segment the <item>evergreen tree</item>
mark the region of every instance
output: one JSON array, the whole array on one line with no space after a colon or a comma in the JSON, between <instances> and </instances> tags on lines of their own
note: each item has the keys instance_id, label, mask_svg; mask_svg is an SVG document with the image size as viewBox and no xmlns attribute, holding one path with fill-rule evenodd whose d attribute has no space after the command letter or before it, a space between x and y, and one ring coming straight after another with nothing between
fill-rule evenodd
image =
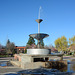
<instances>
[{"instance_id":1,"label":"evergreen tree","mask_svg":"<svg viewBox=\"0 0 75 75\"><path fill-rule=\"evenodd\" d=\"M34 38L30 37L29 38L29 39L27 43L27 45L31 45L36 43L35 42Z\"/></svg>"}]
</instances>

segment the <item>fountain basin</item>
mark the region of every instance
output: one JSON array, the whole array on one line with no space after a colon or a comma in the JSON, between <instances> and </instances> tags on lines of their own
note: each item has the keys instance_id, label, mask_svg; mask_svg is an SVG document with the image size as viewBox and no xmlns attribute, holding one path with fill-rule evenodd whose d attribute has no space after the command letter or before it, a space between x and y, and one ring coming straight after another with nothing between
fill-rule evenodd
<instances>
[{"instance_id":1,"label":"fountain basin","mask_svg":"<svg viewBox=\"0 0 75 75\"><path fill-rule=\"evenodd\" d=\"M30 55L46 55L51 54L51 49L27 49L27 54Z\"/></svg>"},{"instance_id":2,"label":"fountain basin","mask_svg":"<svg viewBox=\"0 0 75 75\"><path fill-rule=\"evenodd\" d=\"M34 38L38 40L41 40L49 36L48 34L41 33L37 33L35 34L30 34L29 36Z\"/></svg>"}]
</instances>

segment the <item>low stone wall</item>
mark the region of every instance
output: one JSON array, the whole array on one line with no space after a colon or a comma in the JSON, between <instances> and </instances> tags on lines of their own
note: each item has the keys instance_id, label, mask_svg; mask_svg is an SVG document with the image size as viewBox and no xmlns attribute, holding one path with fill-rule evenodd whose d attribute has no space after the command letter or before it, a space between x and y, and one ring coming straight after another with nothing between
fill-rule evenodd
<instances>
[{"instance_id":1,"label":"low stone wall","mask_svg":"<svg viewBox=\"0 0 75 75\"><path fill-rule=\"evenodd\" d=\"M33 62L29 63L21 63L21 68L26 69L35 69L43 67L45 67L45 62Z\"/></svg>"},{"instance_id":2,"label":"low stone wall","mask_svg":"<svg viewBox=\"0 0 75 75\"><path fill-rule=\"evenodd\" d=\"M30 62L32 63L29 62L25 63L21 63L21 68L26 69L36 69L41 67L48 68L49 68L62 69L62 68L67 67L67 61L50 61L46 62Z\"/></svg>"},{"instance_id":3,"label":"low stone wall","mask_svg":"<svg viewBox=\"0 0 75 75\"><path fill-rule=\"evenodd\" d=\"M58 60L59 58L59 61L61 60L61 56L64 56L62 55L57 55L59 56L48 54L50 55L35 55L21 54L16 54L15 53L14 58L16 61L17 58L20 63L20 67L24 69L34 69L42 67L48 67L46 66L50 67L56 64L57 64L57 68L59 65L62 65L57 63L62 63L67 64L65 61L58 62L52 61L48 61L52 59ZM19 63L16 63L17 61L14 62L14 64L18 64L19 66ZM35 59L38 59L38 61L35 61ZM43 62L42 60L43 58Z\"/></svg>"},{"instance_id":4,"label":"low stone wall","mask_svg":"<svg viewBox=\"0 0 75 75\"><path fill-rule=\"evenodd\" d=\"M14 65L15 65L19 67L21 67L21 62L19 61L9 61Z\"/></svg>"},{"instance_id":5,"label":"low stone wall","mask_svg":"<svg viewBox=\"0 0 75 75\"><path fill-rule=\"evenodd\" d=\"M22 61L21 60L21 54L15 54L14 56L14 60Z\"/></svg>"}]
</instances>

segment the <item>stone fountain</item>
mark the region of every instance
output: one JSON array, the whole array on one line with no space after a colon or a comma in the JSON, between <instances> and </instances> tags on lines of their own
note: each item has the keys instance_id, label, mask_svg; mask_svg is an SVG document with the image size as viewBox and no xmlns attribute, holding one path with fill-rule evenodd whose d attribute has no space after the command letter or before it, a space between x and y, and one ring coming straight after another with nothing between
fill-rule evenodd
<instances>
[{"instance_id":1,"label":"stone fountain","mask_svg":"<svg viewBox=\"0 0 75 75\"><path fill-rule=\"evenodd\" d=\"M62 60L63 58L63 54L56 54L52 55L51 52L51 50L49 49L40 48L41 44L41 40L42 40L50 35L44 33L40 33L40 23L44 20L40 19L37 19L36 21L38 24L38 33L34 34L30 34L29 36L34 38L34 39L38 40L38 48L34 49L27 49L27 53L25 54L16 54L19 58L21 60L17 61L12 61L13 64L17 65L22 68L25 69L34 69L42 67L46 67L49 61L49 60L57 58L57 59ZM58 58L56 57L53 56L58 56Z\"/></svg>"},{"instance_id":2,"label":"stone fountain","mask_svg":"<svg viewBox=\"0 0 75 75\"><path fill-rule=\"evenodd\" d=\"M38 48L36 49L27 49L27 54L30 55L47 55L51 53L51 50L49 49L42 49L40 48L41 44L41 40L42 40L50 35L42 33L40 33L40 23L44 20L40 19L36 19L36 21L38 24L38 33L34 34L30 34L29 36L37 40L38 40Z\"/></svg>"}]
</instances>

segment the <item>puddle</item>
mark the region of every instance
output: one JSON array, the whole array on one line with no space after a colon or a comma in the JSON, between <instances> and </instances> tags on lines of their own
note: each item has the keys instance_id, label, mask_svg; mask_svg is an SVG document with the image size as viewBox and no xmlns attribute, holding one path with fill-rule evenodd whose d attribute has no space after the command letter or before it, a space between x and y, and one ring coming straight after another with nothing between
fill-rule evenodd
<instances>
[{"instance_id":1,"label":"puddle","mask_svg":"<svg viewBox=\"0 0 75 75\"><path fill-rule=\"evenodd\" d=\"M0 61L0 67L12 66L14 66L8 61Z\"/></svg>"},{"instance_id":2,"label":"puddle","mask_svg":"<svg viewBox=\"0 0 75 75\"><path fill-rule=\"evenodd\" d=\"M68 64L67 68L67 72L75 72L75 60L71 61L69 61Z\"/></svg>"}]
</instances>

